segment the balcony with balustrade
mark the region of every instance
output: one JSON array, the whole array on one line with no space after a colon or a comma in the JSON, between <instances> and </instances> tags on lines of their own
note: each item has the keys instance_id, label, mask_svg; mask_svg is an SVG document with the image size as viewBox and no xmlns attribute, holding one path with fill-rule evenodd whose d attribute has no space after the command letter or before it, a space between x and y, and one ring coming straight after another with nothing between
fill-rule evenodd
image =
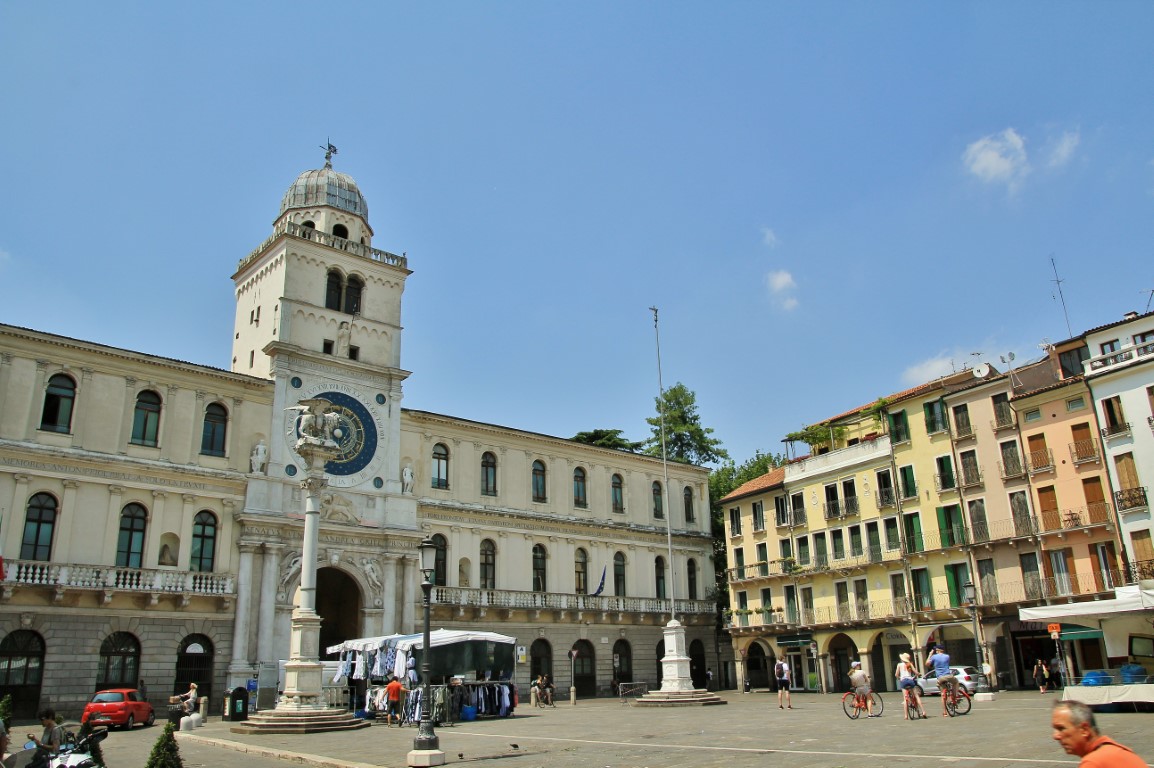
<instances>
[{"instance_id":1,"label":"balcony with balustrade","mask_svg":"<svg viewBox=\"0 0 1154 768\"><path fill-rule=\"evenodd\" d=\"M967 466L963 464L960 474L960 485L963 490L980 487L984 484L984 480L982 470L976 466Z\"/></svg>"},{"instance_id":2,"label":"balcony with balustrade","mask_svg":"<svg viewBox=\"0 0 1154 768\"><path fill-rule=\"evenodd\" d=\"M964 527L958 526L942 531L933 531L923 532L913 536L904 536L902 540L902 551L907 555L924 555L931 552L956 548L968 545L970 541L970 532Z\"/></svg>"},{"instance_id":3,"label":"balcony with balustrade","mask_svg":"<svg viewBox=\"0 0 1154 768\"><path fill-rule=\"evenodd\" d=\"M869 601L853 601L846 603L811 607L789 606L775 606L768 609L750 609L733 611L729 624L730 633L741 636L759 636L780 631L807 629L846 628L851 625L876 626L907 620L910 612L910 601L903 597Z\"/></svg>"},{"instance_id":4,"label":"balcony with balustrade","mask_svg":"<svg viewBox=\"0 0 1154 768\"><path fill-rule=\"evenodd\" d=\"M1013 457L1014 458L1004 459L998 462L999 472L1002 480L1008 480L1021 479L1025 478L1027 474L1023 464L1019 458Z\"/></svg>"},{"instance_id":5,"label":"balcony with balustrade","mask_svg":"<svg viewBox=\"0 0 1154 768\"><path fill-rule=\"evenodd\" d=\"M1120 512L1131 512L1142 509L1148 508L1147 490L1146 487L1136 487L1115 491L1114 496L1116 509Z\"/></svg>"},{"instance_id":6,"label":"balcony with balustrade","mask_svg":"<svg viewBox=\"0 0 1154 768\"><path fill-rule=\"evenodd\" d=\"M1031 475L1054 471L1054 463L1052 451L1047 448L1045 449L1034 450L1026 452L1026 462L1029 474Z\"/></svg>"},{"instance_id":7,"label":"balcony with balustrade","mask_svg":"<svg viewBox=\"0 0 1154 768\"><path fill-rule=\"evenodd\" d=\"M1101 436L1107 440L1131 435L1132 431L1130 422L1118 422L1116 423L1108 424L1100 429Z\"/></svg>"},{"instance_id":8,"label":"balcony with balustrade","mask_svg":"<svg viewBox=\"0 0 1154 768\"><path fill-rule=\"evenodd\" d=\"M1078 465L1100 461L1100 456L1097 441L1092 439L1088 440L1074 441L1069 444L1069 449L1071 460L1074 465Z\"/></svg>"},{"instance_id":9,"label":"balcony with balustrade","mask_svg":"<svg viewBox=\"0 0 1154 768\"><path fill-rule=\"evenodd\" d=\"M668 622L671 601L667 598L615 596L438 586L434 586L430 597L433 619L480 620L489 615L502 620L536 621L547 615L555 621L603 620L618 623L651 624ZM678 599L674 601L679 620L687 624L704 625L714 622L718 604L709 600Z\"/></svg>"},{"instance_id":10,"label":"balcony with balustrade","mask_svg":"<svg viewBox=\"0 0 1154 768\"><path fill-rule=\"evenodd\" d=\"M232 573L185 571L173 569L150 569L84 564L64 564L39 561L15 560L4 563L4 576L0 584L0 599L6 602L17 592L43 593L45 598L57 604L74 597L79 603L103 606L117 604L138 606L137 598L143 598L145 607L186 608L197 598L210 598L218 611L230 610L237 591L236 578ZM120 598L128 598L128 602L120 602Z\"/></svg>"},{"instance_id":11,"label":"balcony with balustrade","mask_svg":"<svg viewBox=\"0 0 1154 768\"><path fill-rule=\"evenodd\" d=\"M1016 422L1013 410L1008 404L1000 404L995 407L995 417L991 422L991 429L996 432L1012 429L1016 427Z\"/></svg>"},{"instance_id":12,"label":"balcony with balustrade","mask_svg":"<svg viewBox=\"0 0 1154 768\"><path fill-rule=\"evenodd\" d=\"M972 425L968 420L956 420L951 434L952 438L955 443L963 441L974 437L974 431Z\"/></svg>"},{"instance_id":13,"label":"balcony with balustrade","mask_svg":"<svg viewBox=\"0 0 1154 768\"><path fill-rule=\"evenodd\" d=\"M858 497L854 496L843 499L836 499L828 501L823 504L823 509L825 520L839 519L843 519L850 516L856 516L859 512L859 502Z\"/></svg>"},{"instance_id":14,"label":"balcony with balustrade","mask_svg":"<svg viewBox=\"0 0 1154 768\"><path fill-rule=\"evenodd\" d=\"M896 505L897 495L896 490L892 487L883 487L877 489L875 493L875 502L878 509L894 508Z\"/></svg>"},{"instance_id":15,"label":"balcony with balustrade","mask_svg":"<svg viewBox=\"0 0 1154 768\"><path fill-rule=\"evenodd\" d=\"M1113 523L1112 507L1108 501L1102 501L1078 508L1042 510L1040 514L1043 532L1067 531L1090 528L1096 526L1106 526Z\"/></svg>"},{"instance_id":16,"label":"balcony with balustrade","mask_svg":"<svg viewBox=\"0 0 1154 768\"><path fill-rule=\"evenodd\" d=\"M938 473L934 475L935 485L935 490L939 493L957 492L958 489L957 476L954 472L948 472L944 473Z\"/></svg>"},{"instance_id":17,"label":"balcony with balustrade","mask_svg":"<svg viewBox=\"0 0 1154 768\"><path fill-rule=\"evenodd\" d=\"M989 544L995 542L1034 537L1039 534L1039 526L1033 517L1028 514L1018 514L1013 519L1005 520L982 521L972 524L970 531L970 536L973 544Z\"/></svg>"}]
</instances>

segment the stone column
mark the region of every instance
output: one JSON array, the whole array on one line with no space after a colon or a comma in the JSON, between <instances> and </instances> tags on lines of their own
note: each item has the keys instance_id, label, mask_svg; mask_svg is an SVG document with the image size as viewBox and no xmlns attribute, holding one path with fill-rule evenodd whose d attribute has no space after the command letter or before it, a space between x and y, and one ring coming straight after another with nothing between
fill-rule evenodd
<instances>
[{"instance_id":1,"label":"stone column","mask_svg":"<svg viewBox=\"0 0 1154 768\"><path fill-rule=\"evenodd\" d=\"M125 377L125 383L126 389L123 404L120 431L117 439L116 450L122 454L127 454L127 445L131 435L135 412L135 397L137 380L132 377Z\"/></svg>"},{"instance_id":2,"label":"stone column","mask_svg":"<svg viewBox=\"0 0 1154 768\"><path fill-rule=\"evenodd\" d=\"M253 574L253 563L257 545L250 543L242 543L238 545L240 557L237 586L237 596L232 645L232 657L229 668L230 688L245 684L252 674L252 664L248 656L250 629L251 601ZM181 560L185 557L182 551Z\"/></svg>"},{"instance_id":3,"label":"stone column","mask_svg":"<svg viewBox=\"0 0 1154 768\"><path fill-rule=\"evenodd\" d=\"M32 389L33 401L28 413L28 421L24 438L29 439L35 434L41 424L42 410L38 405L42 404L46 387L48 360L37 360L35 379Z\"/></svg>"},{"instance_id":4,"label":"stone column","mask_svg":"<svg viewBox=\"0 0 1154 768\"><path fill-rule=\"evenodd\" d=\"M81 380L76 392L76 399L74 405L72 418L73 448L83 449L87 435L86 424L91 420L91 413L88 406L92 403L93 395L90 393L94 371L92 368L81 368Z\"/></svg>"},{"instance_id":5,"label":"stone column","mask_svg":"<svg viewBox=\"0 0 1154 768\"><path fill-rule=\"evenodd\" d=\"M403 574L402 609L401 622L403 632L412 633L417 631L415 614L418 586L418 568L417 559L410 555L404 555L401 560Z\"/></svg>"},{"instance_id":6,"label":"stone column","mask_svg":"<svg viewBox=\"0 0 1154 768\"><path fill-rule=\"evenodd\" d=\"M382 596L383 602L383 609L381 635L387 635L400 633L397 626L397 600L401 593L398 582L398 566L399 556L394 554L385 554L384 559L384 572L383 581L384 587Z\"/></svg>"},{"instance_id":7,"label":"stone column","mask_svg":"<svg viewBox=\"0 0 1154 768\"><path fill-rule=\"evenodd\" d=\"M282 544L266 542L263 546L263 564L258 613L258 645L257 662L275 662L274 653L276 596L280 563L280 552L284 548Z\"/></svg>"}]
</instances>

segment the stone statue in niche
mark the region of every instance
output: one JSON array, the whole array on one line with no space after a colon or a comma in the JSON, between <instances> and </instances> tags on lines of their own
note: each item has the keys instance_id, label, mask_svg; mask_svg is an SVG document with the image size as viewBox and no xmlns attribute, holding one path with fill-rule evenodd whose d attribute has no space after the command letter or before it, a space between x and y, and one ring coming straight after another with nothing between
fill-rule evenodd
<instances>
[{"instance_id":1,"label":"stone statue in niche","mask_svg":"<svg viewBox=\"0 0 1154 768\"><path fill-rule=\"evenodd\" d=\"M338 327L335 349L335 355L339 357L348 357L350 348L351 329L348 322L342 321Z\"/></svg>"},{"instance_id":2,"label":"stone statue in niche","mask_svg":"<svg viewBox=\"0 0 1154 768\"><path fill-rule=\"evenodd\" d=\"M402 492L405 494L412 494L414 483L414 474L411 465L406 464L402 470Z\"/></svg>"},{"instance_id":3,"label":"stone statue in niche","mask_svg":"<svg viewBox=\"0 0 1154 768\"><path fill-rule=\"evenodd\" d=\"M300 571L301 567L301 553L297 552L292 552L286 558L282 566L280 580L280 593L286 594L289 585Z\"/></svg>"},{"instance_id":4,"label":"stone statue in niche","mask_svg":"<svg viewBox=\"0 0 1154 768\"><path fill-rule=\"evenodd\" d=\"M161 547L158 559L158 565L163 566L177 566L177 559L172 547L166 543Z\"/></svg>"},{"instance_id":5,"label":"stone statue in niche","mask_svg":"<svg viewBox=\"0 0 1154 768\"><path fill-rule=\"evenodd\" d=\"M363 558L361 561L361 567L370 586L374 592L379 592L383 588L380 571L376 561L370 558Z\"/></svg>"},{"instance_id":6,"label":"stone statue in niche","mask_svg":"<svg viewBox=\"0 0 1154 768\"><path fill-rule=\"evenodd\" d=\"M266 444L261 439L254 447L250 456L250 465L251 473L256 474L263 472L266 464L268 450Z\"/></svg>"}]
</instances>

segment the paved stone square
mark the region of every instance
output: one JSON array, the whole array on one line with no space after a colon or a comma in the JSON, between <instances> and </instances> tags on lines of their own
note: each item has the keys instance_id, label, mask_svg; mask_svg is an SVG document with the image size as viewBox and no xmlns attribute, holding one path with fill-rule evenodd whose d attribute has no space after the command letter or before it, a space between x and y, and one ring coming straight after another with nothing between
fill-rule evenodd
<instances>
[{"instance_id":1,"label":"paved stone square","mask_svg":"<svg viewBox=\"0 0 1154 768\"><path fill-rule=\"evenodd\" d=\"M902 720L897 693L883 694L887 709L882 718L851 721L842 712L839 695L794 695L794 710L779 710L774 694L723 692L726 706L649 709L634 708L606 698L548 709L519 708L514 718L480 720L436 729L448 764L534 768L646 768L690 766L724 766L728 768L878 768L882 766L945 766L971 768L1077 765L1050 737L1049 721L1052 696L1026 692L1001 693L995 703L977 703L966 717L942 718L938 699L927 699L928 720L910 722ZM242 736L229 732L229 724L214 718L205 727L179 737L186 768L277 768L288 763L353 768L372 766L403 767L417 729L378 726L354 732L289 736ZM1148 762L1154 758L1154 734L1149 713L1101 714L1101 729L1135 750ZM143 766L160 727L112 734L104 746L110 768Z\"/></svg>"}]
</instances>

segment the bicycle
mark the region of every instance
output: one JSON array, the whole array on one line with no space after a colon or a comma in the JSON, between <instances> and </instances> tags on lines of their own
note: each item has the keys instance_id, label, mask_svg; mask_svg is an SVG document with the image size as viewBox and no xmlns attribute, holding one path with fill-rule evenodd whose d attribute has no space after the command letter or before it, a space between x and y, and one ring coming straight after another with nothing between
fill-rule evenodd
<instances>
[{"instance_id":1,"label":"bicycle","mask_svg":"<svg viewBox=\"0 0 1154 768\"><path fill-rule=\"evenodd\" d=\"M907 688L902 688L903 704L907 715L907 719L912 721L914 720L925 719L920 710L919 700L917 690L921 689Z\"/></svg>"},{"instance_id":2,"label":"bicycle","mask_svg":"<svg viewBox=\"0 0 1154 768\"><path fill-rule=\"evenodd\" d=\"M944 698L946 710L950 717L968 714L971 708L971 698L967 688L956 681L953 685L949 686L952 690L949 694L942 690L941 694Z\"/></svg>"},{"instance_id":3,"label":"bicycle","mask_svg":"<svg viewBox=\"0 0 1154 768\"><path fill-rule=\"evenodd\" d=\"M846 692L842 698L842 705L846 715L851 719L857 719L863 711L869 711L871 700L874 716L881 716L884 709L884 702L878 694L871 690L868 695L870 700L867 701L866 695L859 695L852 691Z\"/></svg>"}]
</instances>

